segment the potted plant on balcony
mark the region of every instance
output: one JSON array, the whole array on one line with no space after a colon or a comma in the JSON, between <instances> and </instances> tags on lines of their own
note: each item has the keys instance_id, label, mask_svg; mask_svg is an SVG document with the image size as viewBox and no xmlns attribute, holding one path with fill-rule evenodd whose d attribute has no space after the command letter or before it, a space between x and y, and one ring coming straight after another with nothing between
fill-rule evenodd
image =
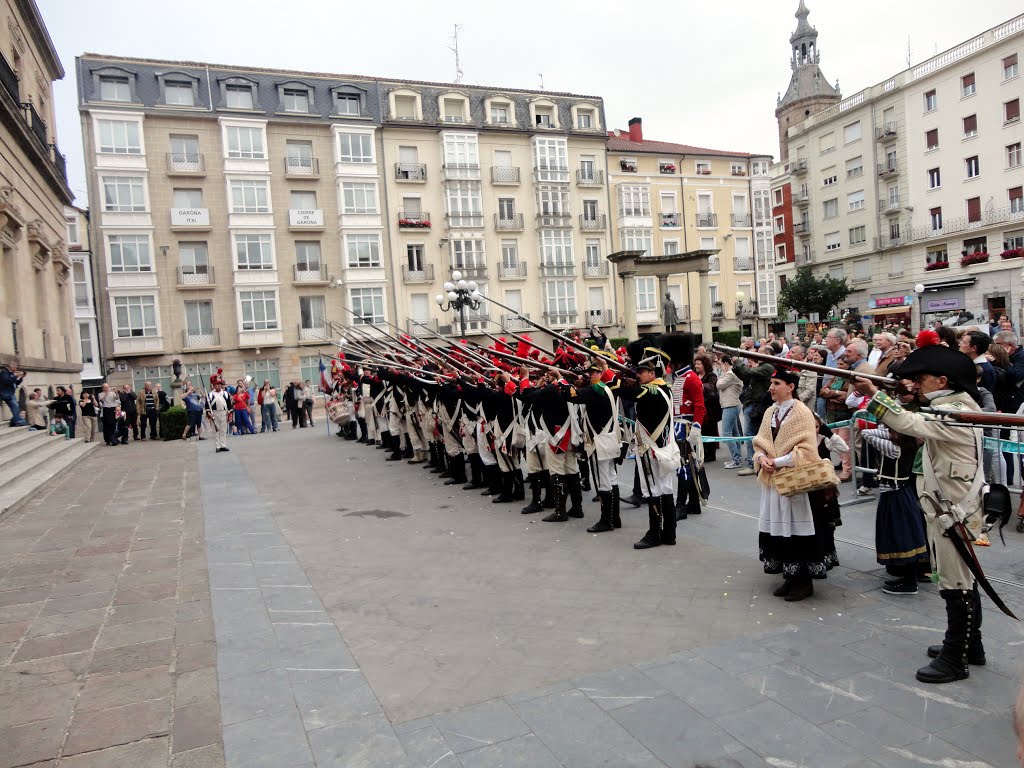
<instances>
[{"instance_id":1,"label":"potted plant on balcony","mask_svg":"<svg viewBox=\"0 0 1024 768\"><path fill-rule=\"evenodd\" d=\"M661 173L675 173L676 169L675 164L666 163L660 164L659 169Z\"/></svg>"},{"instance_id":2,"label":"potted plant on balcony","mask_svg":"<svg viewBox=\"0 0 1024 768\"><path fill-rule=\"evenodd\" d=\"M1003 251L1000 255L1002 259L1020 258L1024 257L1024 248L1019 248L1015 249L1008 249Z\"/></svg>"},{"instance_id":3,"label":"potted plant on balcony","mask_svg":"<svg viewBox=\"0 0 1024 768\"><path fill-rule=\"evenodd\" d=\"M420 228L425 229L431 227L431 221L424 219L416 219L404 218L399 220L399 226L403 228Z\"/></svg>"},{"instance_id":4,"label":"potted plant on balcony","mask_svg":"<svg viewBox=\"0 0 1024 768\"><path fill-rule=\"evenodd\" d=\"M949 261L937 261L926 264L925 271L933 271L941 269L945 269L949 267Z\"/></svg>"},{"instance_id":5,"label":"potted plant on balcony","mask_svg":"<svg viewBox=\"0 0 1024 768\"><path fill-rule=\"evenodd\" d=\"M977 264L988 263L989 255L987 251L977 251L971 252L963 249L960 263L963 268L973 264Z\"/></svg>"}]
</instances>

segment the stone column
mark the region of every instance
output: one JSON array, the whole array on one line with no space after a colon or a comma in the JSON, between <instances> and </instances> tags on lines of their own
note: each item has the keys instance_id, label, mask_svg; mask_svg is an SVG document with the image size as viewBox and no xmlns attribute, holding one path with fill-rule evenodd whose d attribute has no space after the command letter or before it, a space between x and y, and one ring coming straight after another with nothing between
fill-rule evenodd
<instances>
[{"instance_id":1,"label":"stone column","mask_svg":"<svg viewBox=\"0 0 1024 768\"><path fill-rule=\"evenodd\" d=\"M657 306L660 312L664 302L666 294L668 294L668 275L658 276L658 289ZM664 324L664 315L662 314L663 331L667 333L667 328Z\"/></svg>"},{"instance_id":2,"label":"stone column","mask_svg":"<svg viewBox=\"0 0 1024 768\"><path fill-rule=\"evenodd\" d=\"M620 276L623 281L623 306L625 318L624 328L627 338L631 341L636 340L638 336L638 332L636 316L636 287L635 280L636 276L635 272L620 272Z\"/></svg>"},{"instance_id":3,"label":"stone column","mask_svg":"<svg viewBox=\"0 0 1024 768\"><path fill-rule=\"evenodd\" d=\"M702 343L709 344L712 342L712 328L711 305L709 291L709 273L703 270L698 273L699 277L699 290L701 307L700 326L702 338Z\"/></svg>"}]
</instances>

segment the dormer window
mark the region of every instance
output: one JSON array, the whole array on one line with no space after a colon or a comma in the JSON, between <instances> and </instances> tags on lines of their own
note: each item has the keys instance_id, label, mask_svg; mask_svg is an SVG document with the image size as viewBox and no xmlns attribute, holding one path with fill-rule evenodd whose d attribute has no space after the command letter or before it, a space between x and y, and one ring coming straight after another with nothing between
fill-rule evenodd
<instances>
[{"instance_id":1,"label":"dormer window","mask_svg":"<svg viewBox=\"0 0 1024 768\"><path fill-rule=\"evenodd\" d=\"M191 82L185 82L167 81L164 86L165 104L176 106L186 106L191 107L195 105L193 85Z\"/></svg>"},{"instance_id":2,"label":"dormer window","mask_svg":"<svg viewBox=\"0 0 1024 768\"><path fill-rule=\"evenodd\" d=\"M304 88L296 88L282 88L281 93L281 104L283 111L288 112L308 114L310 110L310 95L308 90Z\"/></svg>"},{"instance_id":3,"label":"dormer window","mask_svg":"<svg viewBox=\"0 0 1024 768\"><path fill-rule=\"evenodd\" d=\"M535 111L535 123L536 127L549 128L553 127L553 109L550 107L537 107Z\"/></svg>"},{"instance_id":4,"label":"dormer window","mask_svg":"<svg viewBox=\"0 0 1024 768\"><path fill-rule=\"evenodd\" d=\"M509 106L507 103L499 102L492 102L490 113L490 122L494 124L509 124Z\"/></svg>"},{"instance_id":5,"label":"dormer window","mask_svg":"<svg viewBox=\"0 0 1024 768\"><path fill-rule=\"evenodd\" d=\"M593 112L590 110L584 110L582 109L577 111L577 128L581 130L591 130L593 127Z\"/></svg>"},{"instance_id":6,"label":"dormer window","mask_svg":"<svg viewBox=\"0 0 1024 768\"><path fill-rule=\"evenodd\" d=\"M131 90L130 81L127 76L113 76L109 75L99 77L100 89L100 97L102 101L121 102L131 102Z\"/></svg>"},{"instance_id":7,"label":"dormer window","mask_svg":"<svg viewBox=\"0 0 1024 768\"><path fill-rule=\"evenodd\" d=\"M443 101L443 119L445 122L458 123L462 123L466 122L465 106L466 106L465 100L460 98L445 98Z\"/></svg>"},{"instance_id":8,"label":"dormer window","mask_svg":"<svg viewBox=\"0 0 1024 768\"><path fill-rule=\"evenodd\" d=\"M401 91L390 93L391 105L391 115L393 119L400 120L421 120L420 95L411 91Z\"/></svg>"},{"instance_id":9,"label":"dormer window","mask_svg":"<svg viewBox=\"0 0 1024 768\"><path fill-rule=\"evenodd\" d=\"M254 107L254 99L253 86L246 84L228 84L224 86L224 102L226 107L230 109L235 109L252 110Z\"/></svg>"},{"instance_id":10,"label":"dormer window","mask_svg":"<svg viewBox=\"0 0 1024 768\"><path fill-rule=\"evenodd\" d=\"M346 93L337 93L335 96L335 113L343 115L359 115L361 111L360 106L360 100L358 95Z\"/></svg>"}]
</instances>

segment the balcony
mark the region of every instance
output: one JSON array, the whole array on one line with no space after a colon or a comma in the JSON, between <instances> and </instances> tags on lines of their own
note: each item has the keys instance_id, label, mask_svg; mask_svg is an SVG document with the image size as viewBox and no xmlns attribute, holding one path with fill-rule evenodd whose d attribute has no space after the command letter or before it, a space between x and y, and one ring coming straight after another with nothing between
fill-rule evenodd
<instances>
[{"instance_id":1,"label":"balcony","mask_svg":"<svg viewBox=\"0 0 1024 768\"><path fill-rule=\"evenodd\" d=\"M289 230L294 231L319 231L324 229L324 217L322 209L289 209Z\"/></svg>"},{"instance_id":2,"label":"balcony","mask_svg":"<svg viewBox=\"0 0 1024 768\"><path fill-rule=\"evenodd\" d=\"M800 207L806 207L809 205L810 197L808 190L800 190L793 195L793 202Z\"/></svg>"},{"instance_id":3,"label":"balcony","mask_svg":"<svg viewBox=\"0 0 1024 768\"><path fill-rule=\"evenodd\" d=\"M603 326L612 324L614 320L612 310L608 309L592 309L587 311L587 321L588 325L598 325Z\"/></svg>"},{"instance_id":4,"label":"balcony","mask_svg":"<svg viewBox=\"0 0 1024 768\"><path fill-rule=\"evenodd\" d=\"M558 312L558 311L553 312L545 311L543 314L546 324L552 326L560 326L564 327L576 325L578 316L575 311Z\"/></svg>"},{"instance_id":5,"label":"balcony","mask_svg":"<svg viewBox=\"0 0 1024 768\"><path fill-rule=\"evenodd\" d=\"M717 255L712 255L708 257L709 259L709 272L714 273L719 273L721 269L720 261L720 257Z\"/></svg>"},{"instance_id":6,"label":"balcony","mask_svg":"<svg viewBox=\"0 0 1024 768\"><path fill-rule=\"evenodd\" d=\"M908 239L913 241L942 237L995 225L1024 223L1024 209L1018 205L1004 207L997 209L983 211L979 220L972 221L967 217L960 217L949 219L944 219L940 228L935 229L930 225L926 225L910 230Z\"/></svg>"},{"instance_id":7,"label":"balcony","mask_svg":"<svg viewBox=\"0 0 1024 768\"><path fill-rule=\"evenodd\" d=\"M718 228L717 214L711 213L697 213L695 216L697 228Z\"/></svg>"},{"instance_id":8,"label":"balcony","mask_svg":"<svg viewBox=\"0 0 1024 768\"><path fill-rule=\"evenodd\" d=\"M481 176L481 172L480 165L475 163L445 163L442 167L442 181L463 180L480 180Z\"/></svg>"},{"instance_id":9,"label":"balcony","mask_svg":"<svg viewBox=\"0 0 1024 768\"><path fill-rule=\"evenodd\" d=\"M400 210L398 213L398 226L400 230L430 230L431 226L431 220L429 212L417 211L406 211Z\"/></svg>"},{"instance_id":10,"label":"balcony","mask_svg":"<svg viewBox=\"0 0 1024 768\"><path fill-rule=\"evenodd\" d=\"M29 125L30 129L43 146L49 147L47 136L47 126L40 116L31 102L26 102L21 104L22 109L26 111L26 118Z\"/></svg>"},{"instance_id":11,"label":"balcony","mask_svg":"<svg viewBox=\"0 0 1024 768\"><path fill-rule=\"evenodd\" d=\"M493 166L491 169L491 183L497 185L516 185L520 184L520 167L505 167Z\"/></svg>"},{"instance_id":12,"label":"balcony","mask_svg":"<svg viewBox=\"0 0 1024 768\"><path fill-rule=\"evenodd\" d=\"M894 236L890 234L889 236L873 237L873 248L876 250L883 250L901 247L907 243L908 239L898 235Z\"/></svg>"},{"instance_id":13,"label":"balcony","mask_svg":"<svg viewBox=\"0 0 1024 768\"><path fill-rule=\"evenodd\" d=\"M605 231L607 224L607 218L605 214L584 214L580 216L580 229L585 232L590 232Z\"/></svg>"},{"instance_id":14,"label":"balcony","mask_svg":"<svg viewBox=\"0 0 1024 768\"><path fill-rule=\"evenodd\" d=\"M456 263L452 265L451 269L460 271L463 275L463 279L470 280L486 280L488 271L486 264L469 264L465 265Z\"/></svg>"},{"instance_id":15,"label":"balcony","mask_svg":"<svg viewBox=\"0 0 1024 768\"><path fill-rule=\"evenodd\" d=\"M604 186L604 170L580 169L576 169L576 182L578 186Z\"/></svg>"},{"instance_id":16,"label":"balcony","mask_svg":"<svg viewBox=\"0 0 1024 768\"><path fill-rule=\"evenodd\" d=\"M172 153L166 153L167 175L176 176L204 176L206 171L204 155L199 153Z\"/></svg>"},{"instance_id":17,"label":"balcony","mask_svg":"<svg viewBox=\"0 0 1024 768\"><path fill-rule=\"evenodd\" d=\"M807 159L800 158L790 163L790 172L796 175L801 175L807 172L808 168Z\"/></svg>"},{"instance_id":18,"label":"balcony","mask_svg":"<svg viewBox=\"0 0 1024 768\"><path fill-rule=\"evenodd\" d=\"M182 334L182 347L188 349L210 349L219 348L221 344L220 339L219 329L213 329L207 332L198 331L191 331L187 329L183 329Z\"/></svg>"},{"instance_id":19,"label":"balcony","mask_svg":"<svg viewBox=\"0 0 1024 768\"><path fill-rule=\"evenodd\" d=\"M179 289L206 289L215 287L215 275L213 266L204 266L186 267L178 267L176 271L177 275L177 285Z\"/></svg>"},{"instance_id":20,"label":"balcony","mask_svg":"<svg viewBox=\"0 0 1024 768\"><path fill-rule=\"evenodd\" d=\"M546 278L557 277L575 277L576 272L574 263L566 262L549 262L540 264L540 270L541 276Z\"/></svg>"},{"instance_id":21,"label":"balcony","mask_svg":"<svg viewBox=\"0 0 1024 768\"><path fill-rule=\"evenodd\" d=\"M884 142L894 140L897 135L897 124L894 122L887 122L875 128L875 135L876 141Z\"/></svg>"},{"instance_id":22,"label":"balcony","mask_svg":"<svg viewBox=\"0 0 1024 768\"><path fill-rule=\"evenodd\" d=\"M211 229L209 209L205 208L171 208L170 213L170 229L173 231L203 231Z\"/></svg>"},{"instance_id":23,"label":"balcony","mask_svg":"<svg viewBox=\"0 0 1024 768\"><path fill-rule=\"evenodd\" d=\"M535 182L560 182L567 183L569 180L569 167L557 166L541 165L534 168Z\"/></svg>"},{"instance_id":24,"label":"balcony","mask_svg":"<svg viewBox=\"0 0 1024 768\"><path fill-rule=\"evenodd\" d=\"M746 214L741 214L733 213L731 216L731 224L733 228L752 228L752 215L748 213Z\"/></svg>"},{"instance_id":25,"label":"balcony","mask_svg":"<svg viewBox=\"0 0 1024 768\"><path fill-rule=\"evenodd\" d=\"M504 216L501 214L494 214L494 225L496 231L509 232L523 231L524 227L524 217L522 213L509 216Z\"/></svg>"},{"instance_id":26,"label":"balcony","mask_svg":"<svg viewBox=\"0 0 1024 768\"><path fill-rule=\"evenodd\" d=\"M309 327L298 324L297 329L297 335L299 343L330 343L330 334L327 324Z\"/></svg>"},{"instance_id":27,"label":"balcony","mask_svg":"<svg viewBox=\"0 0 1024 768\"><path fill-rule=\"evenodd\" d=\"M747 256L734 257L734 262L733 267L735 272L748 272L754 270L754 261L753 257Z\"/></svg>"},{"instance_id":28,"label":"balcony","mask_svg":"<svg viewBox=\"0 0 1024 768\"><path fill-rule=\"evenodd\" d=\"M610 272L609 262L605 260L596 262L582 261L582 276L585 278L607 278Z\"/></svg>"},{"instance_id":29,"label":"balcony","mask_svg":"<svg viewBox=\"0 0 1024 768\"><path fill-rule=\"evenodd\" d=\"M793 226L794 234L804 237L808 237L810 234L810 224L806 221L802 221L800 222L795 222Z\"/></svg>"},{"instance_id":30,"label":"balcony","mask_svg":"<svg viewBox=\"0 0 1024 768\"><path fill-rule=\"evenodd\" d=\"M327 265L323 264L318 266L314 264L308 264L305 263L293 265L293 283L308 285L314 284L319 285L327 285L330 281Z\"/></svg>"},{"instance_id":31,"label":"balcony","mask_svg":"<svg viewBox=\"0 0 1024 768\"><path fill-rule=\"evenodd\" d=\"M877 175L882 178L889 178L898 175L898 163L893 162L877 163Z\"/></svg>"},{"instance_id":32,"label":"balcony","mask_svg":"<svg viewBox=\"0 0 1024 768\"><path fill-rule=\"evenodd\" d=\"M533 330L533 326L525 320L518 314L504 314L500 316L500 321L503 328L509 331L528 331ZM524 313L524 317L529 318L529 313Z\"/></svg>"},{"instance_id":33,"label":"balcony","mask_svg":"<svg viewBox=\"0 0 1024 768\"><path fill-rule=\"evenodd\" d=\"M319 167L319 162L317 158L307 157L284 157L285 177L298 179L305 178L318 178L320 174Z\"/></svg>"},{"instance_id":34,"label":"balcony","mask_svg":"<svg viewBox=\"0 0 1024 768\"><path fill-rule=\"evenodd\" d=\"M795 260L798 265L802 265L813 264L815 261L815 251L811 250L805 250L796 254L796 258Z\"/></svg>"},{"instance_id":35,"label":"balcony","mask_svg":"<svg viewBox=\"0 0 1024 768\"><path fill-rule=\"evenodd\" d=\"M524 262L519 262L510 265L504 264L499 265L498 270L498 280L519 280L527 278L527 264Z\"/></svg>"},{"instance_id":36,"label":"balcony","mask_svg":"<svg viewBox=\"0 0 1024 768\"><path fill-rule=\"evenodd\" d=\"M725 315L725 311L724 306L722 302L717 302L712 305L711 312L711 317L714 319L722 319Z\"/></svg>"},{"instance_id":37,"label":"balcony","mask_svg":"<svg viewBox=\"0 0 1024 768\"><path fill-rule=\"evenodd\" d=\"M483 228L483 217L482 213L450 213L445 216L448 228Z\"/></svg>"},{"instance_id":38,"label":"balcony","mask_svg":"<svg viewBox=\"0 0 1024 768\"><path fill-rule=\"evenodd\" d=\"M426 164L416 163L395 163L395 179L399 181L420 182L425 182L427 179L427 168Z\"/></svg>"},{"instance_id":39,"label":"balcony","mask_svg":"<svg viewBox=\"0 0 1024 768\"><path fill-rule=\"evenodd\" d=\"M434 267L430 264L421 264L419 269L413 269L407 264L401 266L403 283L408 284L413 284L430 283L434 281Z\"/></svg>"},{"instance_id":40,"label":"balcony","mask_svg":"<svg viewBox=\"0 0 1024 768\"><path fill-rule=\"evenodd\" d=\"M571 227L571 215L568 213L554 212L556 213L541 213L537 215L537 227L553 227L558 228Z\"/></svg>"},{"instance_id":41,"label":"balcony","mask_svg":"<svg viewBox=\"0 0 1024 768\"><path fill-rule=\"evenodd\" d=\"M898 196L897 198L879 199L878 206L879 212L883 213L895 211L898 211L900 207L900 200Z\"/></svg>"},{"instance_id":42,"label":"balcony","mask_svg":"<svg viewBox=\"0 0 1024 768\"><path fill-rule=\"evenodd\" d=\"M19 78L2 53L0 55L0 83L8 93L14 101L20 103L20 89Z\"/></svg>"},{"instance_id":43,"label":"balcony","mask_svg":"<svg viewBox=\"0 0 1024 768\"><path fill-rule=\"evenodd\" d=\"M674 212L668 213L660 213L660 227L665 228L679 228L682 224L682 219L681 214Z\"/></svg>"},{"instance_id":44,"label":"balcony","mask_svg":"<svg viewBox=\"0 0 1024 768\"><path fill-rule=\"evenodd\" d=\"M743 177L747 175L745 169L741 168L731 168L731 175L738 177Z\"/></svg>"},{"instance_id":45,"label":"balcony","mask_svg":"<svg viewBox=\"0 0 1024 768\"><path fill-rule=\"evenodd\" d=\"M431 338L439 332L439 323L437 319L419 320L415 321L411 318L407 320L407 332L410 336L419 337Z\"/></svg>"}]
</instances>

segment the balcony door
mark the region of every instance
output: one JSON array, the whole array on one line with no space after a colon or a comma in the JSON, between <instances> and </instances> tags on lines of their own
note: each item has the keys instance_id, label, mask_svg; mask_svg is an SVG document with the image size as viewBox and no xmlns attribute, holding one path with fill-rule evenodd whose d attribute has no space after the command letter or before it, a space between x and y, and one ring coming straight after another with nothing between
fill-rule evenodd
<instances>
[{"instance_id":1,"label":"balcony door","mask_svg":"<svg viewBox=\"0 0 1024 768\"><path fill-rule=\"evenodd\" d=\"M605 303L604 300L604 289L601 287L588 287L588 299L589 321L592 324L596 323L599 324L606 322L604 318Z\"/></svg>"},{"instance_id":2,"label":"balcony door","mask_svg":"<svg viewBox=\"0 0 1024 768\"><path fill-rule=\"evenodd\" d=\"M410 295L410 302L409 315L411 319L424 324L429 321L429 302L427 293L416 293Z\"/></svg>"},{"instance_id":3,"label":"balcony door","mask_svg":"<svg viewBox=\"0 0 1024 768\"><path fill-rule=\"evenodd\" d=\"M598 219L598 200L583 200L583 218L585 221L596 222Z\"/></svg>"}]
</instances>

